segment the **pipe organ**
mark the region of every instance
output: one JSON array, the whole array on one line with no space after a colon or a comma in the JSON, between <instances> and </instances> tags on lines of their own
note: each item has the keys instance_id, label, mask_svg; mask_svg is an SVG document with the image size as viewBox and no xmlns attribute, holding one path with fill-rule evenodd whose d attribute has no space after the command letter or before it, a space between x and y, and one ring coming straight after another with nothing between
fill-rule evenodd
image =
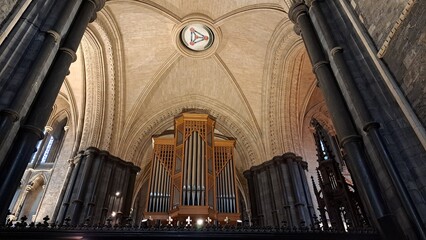
<instances>
[{"instance_id":1,"label":"pipe organ","mask_svg":"<svg viewBox=\"0 0 426 240\"><path fill-rule=\"evenodd\" d=\"M234 152L235 140L215 138L214 131L215 120L207 114L193 113L183 113L175 119L174 137L161 136L153 138L154 144L148 197L146 206L145 216L153 219L164 220L170 216L176 219L192 217L216 219L222 221L227 217L232 221L240 218L238 207L238 199L235 175Z\"/></svg>"}]
</instances>

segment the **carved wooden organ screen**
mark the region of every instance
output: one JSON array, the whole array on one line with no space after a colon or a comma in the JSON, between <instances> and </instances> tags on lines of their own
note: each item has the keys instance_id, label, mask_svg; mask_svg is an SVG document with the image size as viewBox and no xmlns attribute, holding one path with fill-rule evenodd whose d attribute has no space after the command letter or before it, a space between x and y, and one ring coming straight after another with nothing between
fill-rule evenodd
<instances>
[{"instance_id":1,"label":"carved wooden organ screen","mask_svg":"<svg viewBox=\"0 0 426 240\"><path fill-rule=\"evenodd\" d=\"M184 113L175 119L174 138L160 137L154 138L154 152L151 165L151 173L147 206L145 215L155 219L166 220L168 216L181 218L189 216L194 217L208 217L222 220L227 217L231 220L239 219L237 188L235 178L234 151L235 140L215 139L214 130L215 121L208 114L192 113Z\"/></svg>"}]
</instances>

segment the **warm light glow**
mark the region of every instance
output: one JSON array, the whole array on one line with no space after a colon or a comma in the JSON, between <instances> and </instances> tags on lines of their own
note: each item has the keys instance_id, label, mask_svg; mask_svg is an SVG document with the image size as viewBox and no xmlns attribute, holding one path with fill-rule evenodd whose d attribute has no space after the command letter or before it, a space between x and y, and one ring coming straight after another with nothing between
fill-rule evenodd
<instances>
[{"instance_id":1,"label":"warm light glow","mask_svg":"<svg viewBox=\"0 0 426 240\"><path fill-rule=\"evenodd\" d=\"M196 224L200 226L203 225L203 221L204 223L203 219L198 219L196 223L198 223Z\"/></svg>"},{"instance_id":2,"label":"warm light glow","mask_svg":"<svg viewBox=\"0 0 426 240\"><path fill-rule=\"evenodd\" d=\"M114 194L118 197L118 195L119 197L121 193L118 191Z\"/></svg>"},{"instance_id":3,"label":"warm light glow","mask_svg":"<svg viewBox=\"0 0 426 240\"><path fill-rule=\"evenodd\" d=\"M116 212L114 210L111 214L112 217L115 217L116 216Z\"/></svg>"}]
</instances>

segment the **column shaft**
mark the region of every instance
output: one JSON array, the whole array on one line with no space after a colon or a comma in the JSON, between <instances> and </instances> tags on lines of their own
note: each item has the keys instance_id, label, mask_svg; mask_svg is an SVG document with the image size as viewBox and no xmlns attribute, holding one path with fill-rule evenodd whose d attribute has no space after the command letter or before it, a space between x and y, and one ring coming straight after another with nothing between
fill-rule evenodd
<instances>
[{"instance_id":1,"label":"column shaft","mask_svg":"<svg viewBox=\"0 0 426 240\"><path fill-rule=\"evenodd\" d=\"M421 219L403 182L394 165L394 162L387 148L379 131L380 127L380 124L376 122L371 115L364 100L344 59L343 50L337 43L335 40L323 14L318 1L313 1L310 10L310 14L316 17L319 26L319 30L323 34L325 47L329 49L328 54L329 58L333 61L337 69L335 74L340 76L343 81L337 81L342 92L345 91L348 93L346 100L349 103L353 105L360 118L363 129L374 146L373 150L378 157L389 176L404 207L411 222L415 228L420 239L426 239L426 234Z\"/></svg>"},{"instance_id":2,"label":"column shaft","mask_svg":"<svg viewBox=\"0 0 426 240\"><path fill-rule=\"evenodd\" d=\"M71 191L67 190L70 188L63 188L58 199L58 203L53 214L52 218L52 222L57 222L60 224L62 224L65 218L64 214L65 215L68 209L70 200L71 192ZM80 155L84 153L81 153L78 155L73 159L68 160L70 164L68 170L63 186L64 186L68 187L69 185L74 183L78 172L79 162L81 161L82 155ZM76 164L78 164L77 168L76 169ZM75 162L78 161L78 163Z\"/></svg>"},{"instance_id":3,"label":"column shaft","mask_svg":"<svg viewBox=\"0 0 426 240\"><path fill-rule=\"evenodd\" d=\"M10 102L6 104L6 108L0 110L0 135L3 136L0 140L0 161L4 157L19 129L19 120L25 116L38 90L38 86L41 86L49 68L52 63L57 52L62 39L65 35L80 5L82 0L68 0L63 7L59 17L52 28L44 33L44 41L28 73L22 81L18 90L13 98ZM53 11L65 4L58 2L53 7ZM12 77L10 81L19 81Z\"/></svg>"},{"instance_id":4,"label":"column shaft","mask_svg":"<svg viewBox=\"0 0 426 240\"><path fill-rule=\"evenodd\" d=\"M298 172L298 168L296 159L292 157L287 157L286 162L287 160L287 166L288 166L291 183L293 189L294 203L295 208L299 218L295 224L296 225L300 226L301 222L306 220L306 218L304 210L304 204L302 200L302 196L301 191L304 187L299 184L299 182L297 179Z\"/></svg>"},{"instance_id":5,"label":"column shaft","mask_svg":"<svg viewBox=\"0 0 426 240\"><path fill-rule=\"evenodd\" d=\"M342 145L348 156L347 160L356 183L359 188L365 204L368 208L373 216L379 231L385 239L402 239L398 226L395 222L380 193L377 180L371 174L369 167L365 161L368 159L360 137L350 116L350 113L341 94L319 40L307 11L307 7L302 3L297 3L292 6L289 12L289 18L299 26L304 43L308 53L321 89L322 91L334 125L336 129L337 134L341 140Z\"/></svg>"},{"instance_id":6,"label":"column shaft","mask_svg":"<svg viewBox=\"0 0 426 240\"><path fill-rule=\"evenodd\" d=\"M42 138L43 134L42 130L48 119L55 101L65 77L68 73L69 66L76 58L75 52L80 42L86 28L88 24L93 17L95 10L101 3L90 0L85 0L79 10L62 47L61 47L37 96L33 103L23 127L19 131L5 161L0 170L0 196L3 196L0 200L0 219L6 219L7 211L15 191L19 184L19 180L25 170L26 166L30 159L37 142Z\"/></svg>"}]
</instances>

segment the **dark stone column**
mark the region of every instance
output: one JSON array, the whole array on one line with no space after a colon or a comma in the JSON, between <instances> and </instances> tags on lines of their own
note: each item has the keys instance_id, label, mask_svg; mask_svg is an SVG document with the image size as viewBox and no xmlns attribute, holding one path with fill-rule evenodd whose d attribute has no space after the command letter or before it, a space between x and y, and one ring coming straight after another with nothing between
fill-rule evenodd
<instances>
[{"instance_id":1,"label":"dark stone column","mask_svg":"<svg viewBox=\"0 0 426 240\"><path fill-rule=\"evenodd\" d=\"M76 225L79 223L81 214L82 214L83 204L85 199L86 193L89 189L89 181L92 177L92 171L95 160L94 161L96 150L90 148L85 151L84 155L86 156L83 161L80 161L80 171L79 176L76 181L73 185L73 191L71 199L70 206L68 210L72 213L71 218L71 225Z\"/></svg>"},{"instance_id":2,"label":"dark stone column","mask_svg":"<svg viewBox=\"0 0 426 240\"><path fill-rule=\"evenodd\" d=\"M289 17L300 29L303 40L308 53L321 89L322 91L334 125L342 145L348 156L347 161L355 181L362 195L364 203L375 221L378 229L382 236L386 239L403 239L399 226L395 222L380 193L377 180L372 175L366 162L368 157L363 146L361 137L358 133L352 121L350 113L341 94L331 69L309 16L307 7L302 3L296 3L290 8Z\"/></svg>"},{"instance_id":3,"label":"dark stone column","mask_svg":"<svg viewBox=\"0 0 426 240\"><path fill-rule=\"evenodd\" d=\"M313 223L310 214L309 203L312 203L312 199L306 199L311 196L303 191L308 188L305 174L299 170L303 162L301 157L297 156L293 153L286 153L281 156L276 156L271 160L265 162L258 166L254 166L244 172L245 179L247 179L253 219L259 219L254 223L258 226L272 226L301 227L302 222L307 226ZM280 217L279 211L283 211L282 217Z\"/></svg>"},{"instance_id":4,"label":"dark stone column","mask_svg":"<svg viewBox=\"0 0 426 240\"><path fill-rule=\"evenodd\" d=\"M303 186L300 183L297 178L298 173L298 169L296 157L295 155L291 153L286 153L288 154L283 155L284 159L287 161L287 165L289 170L289 176L290 174L289 180L291 181L293 192L295 209L297 210L298 218L296 224L300 226L301 221L305 221L306 217L304 211L305 204L304 203L303 204L301 191L303 190Z\"/></svg>"},{"instance_id":5,"label":"dark stone column","mask_svg":"<svg viewBox=\"0 0 426 240\"><path fill-rule=\"evenodd\" d=\"M119 213L125 217L129 216L133 194L133 190L137 173L141 169L130 163L111 155L106 151L102 151L93 147L89 147L80 158L77 169L73 174L73 176L66 186L66 197L63 201L61 211L58 220L59 224L63 223L65 217L71 217L71 225L90 224L98 224L103 225L108 214L113 211L117 211L117 216L113 218L118 225L123 222Z\"/></svg>"},{"instance_id":6,"label":"dark stone column","mask_svg":"<svg viewBox=\"0 0 426 240\"><path fill-rule=\"evenodd\" d=\"M314 225L314 219L315 211L313 207L312 197L310 193L309 187L306 176L305 171L307 171L307 162L303 161L301 157L296 157L297 161L298 164L297 164L300 180L302 184L302 190L303 200L305 203L308 216L306 217L309 217L305 219L306 225L307 226L311 224Z\"/></svg>"},{"instance_id":7,"label":"dark stone column","mask_svg":"<svg viewBox=\"0 0 426 240\"><path fill-rule=\"evenodd\" d=\"M86 205L84 220L89 219L90 219L89 224L93 224L94 208L95 210L96 205L96 201L99 196L99 192L97 190L102 183L101 182L101 176L104 169L105 162L108 160L104 160L108 157L108 152L102 150L99 154L100 161L96 161L95 165L92 169L92 173L91 174L94 178L94 180L86 183L86 184L90 184L90 187L87 192L90 193L87 199L87 207Z\"/></svg>"},{"instance_id":8,"label":"dark stone column","mask_svg":"<svg viewBox=\"0 0 426 240\"><path fill-rule=\"evenodd\" d=\"M277 205L275 201L275 195L279 195L280 194L275 191L274 190L274 184L276 184L272 179L273 175L275 175L275 172L273 172L274 167L275 167L273 162L267 167L266 171L268 176L266 180L267 181L268 189L270 189L269 194L270 209L272 210L271 215L272 213L272 222L271 226L279 227L280 226L278 212L279 214L278 208L277 210Z\"/></svg>"},{"instance_id":9,"label":"dark stone column","mask_svg":"<svg viewBox=\"0 0 426 240\"><path fill-rule=\"evenodd\" d=\"M129 175L127 183L128 183L126 191L124 192L123 213L125 217L130 217L132 204L132 199L134 188L135 185L137 172L135 168L130 168L129 171ZM132 196L127 196L129 194Z\"/></svg>"},{"instance_id":10,"label":"dark stone column","mask_svg":"<svg viewBox=\"0 0 426 240\"><path fill-rule=\"evenodd\" d=\"M63 188L58 199L58 203L64 202L62 203L64 204L58 204L55 208L55 210L51 219L52 222L57 222L61 224L62 224L65 217L63 217L64 213L67 211L69 204L70 195L71 193L64 188ZM69 166L66 177L64 182L64 186L68 186L70 182L74 182L77 175L76 172L77 174L78 169L75 168L77 163L81 158L83 153L81 152L73 159L68 160L69 164Z\"/></svg>"},{"instance_id":11,"label":"dark stone column","mask_svg":"<svg viewBox=\"0 0 426 240\"><path fill-rule=\"evenodd\" d=\"M374 146L373 150L382 164L381 164L387 172L405 209L410 220L420 239L426 239L426 235L422 225L422 221L404 184L394 165L394 162L387 148L379 131L381 125L373 119L349 69L343 55L343 48L338 45L333 36L317 0L316 0L311 3L310 12L311 16L315 17L319 27L318 31L322 33L323 37L323 44L326 49L329 49L328 55L331 61L335 64L336 68L335 75L340 76L343 81L338 81L340 88L348 93L346 100L349 103L354 107L362 123L362 127L363 129Z\"/></svg>"},{"instance_id":12,"label":"dark stone column","mask_svg":"<svg viewBox=\"0 0 426 240\"><path fill-rule=\"evenodd\" d=\"M24 31L28 31L26 24L28 24L43 15L43 12L48 12L47 23L43 24L42 28L49 28L50 18L55 19L54 25L48 30L39 29L39 36L35 36L28 48L31 48L31 52L37 52L33 63L25 68L29 69L27 73L22 70L17 69L14 75L8 76L4 73L0 72L0 78L6 78L8 82L13 82L13 84L8 84L2 92L0 93L4 99L0 105L0 137L0 163L11 145L19 129L19 119L24 118L36 94L39 89L55 56L62 40L69 28L82 0L69 0L64 3L58 0L52 7L48 8L49 4L43 3L42 9L36 8L41 2L35 5L31 10L35 12L29 16L33 18L29 18L28 23L22 23L22 27ZM22 57L23 53L16 49L24 49L28 46L20 46L21 42L17 43L12 41L7 44L15 47L8 51L13 51L13 60L12 64L19 62L19 65L23 65L22 60L18 61L19 57L24 58L28 57ZM42 45L39 51L34 50L38 48L37 41L42 41L38 39L43 39ZM18 32L13 35L15 40L22 41ZM60 13L55 13L58 9L62 9ZM47 9L54 8L49 12ZM52 1L43 1L46 2L54 2Z\"/></svg>"},{"instance_id":13,"label":"dark stone column","mask_svg":"<svg viewBox=\"0 0 426 240\"><path fill-rule=\"evenodd\" d=\"M243 173L248 183L249 196L250 202L251 220L253 224L257 224L257 218L258 220L257 211L257 206L255 194L255 190L253 176L254 173L251 171L246 171Z\"/></svg>"},{"instance_id":14,"label":"dark stone column","mask_svg":"<svg viewBox=\"0 0 426 240\"><path fill-rule=\"evenodd\" d=\"M7 157L3 163L0 170L0 205L0 219L5 219L7 214L8 208L13 198L15 191L19 184L19 180L22 175L38 141L43 137L42 129L47 121L53 105L66 75L71 64L76 58L75 52L79 45L82 37L88 24L96 15L96 11L103 7L104 0L85 0L82 4L71 27L63 45L60 49L46 78L32 106L25 122L19 131L11 148L8 153Z\"/></svg>"}]
</instances>

